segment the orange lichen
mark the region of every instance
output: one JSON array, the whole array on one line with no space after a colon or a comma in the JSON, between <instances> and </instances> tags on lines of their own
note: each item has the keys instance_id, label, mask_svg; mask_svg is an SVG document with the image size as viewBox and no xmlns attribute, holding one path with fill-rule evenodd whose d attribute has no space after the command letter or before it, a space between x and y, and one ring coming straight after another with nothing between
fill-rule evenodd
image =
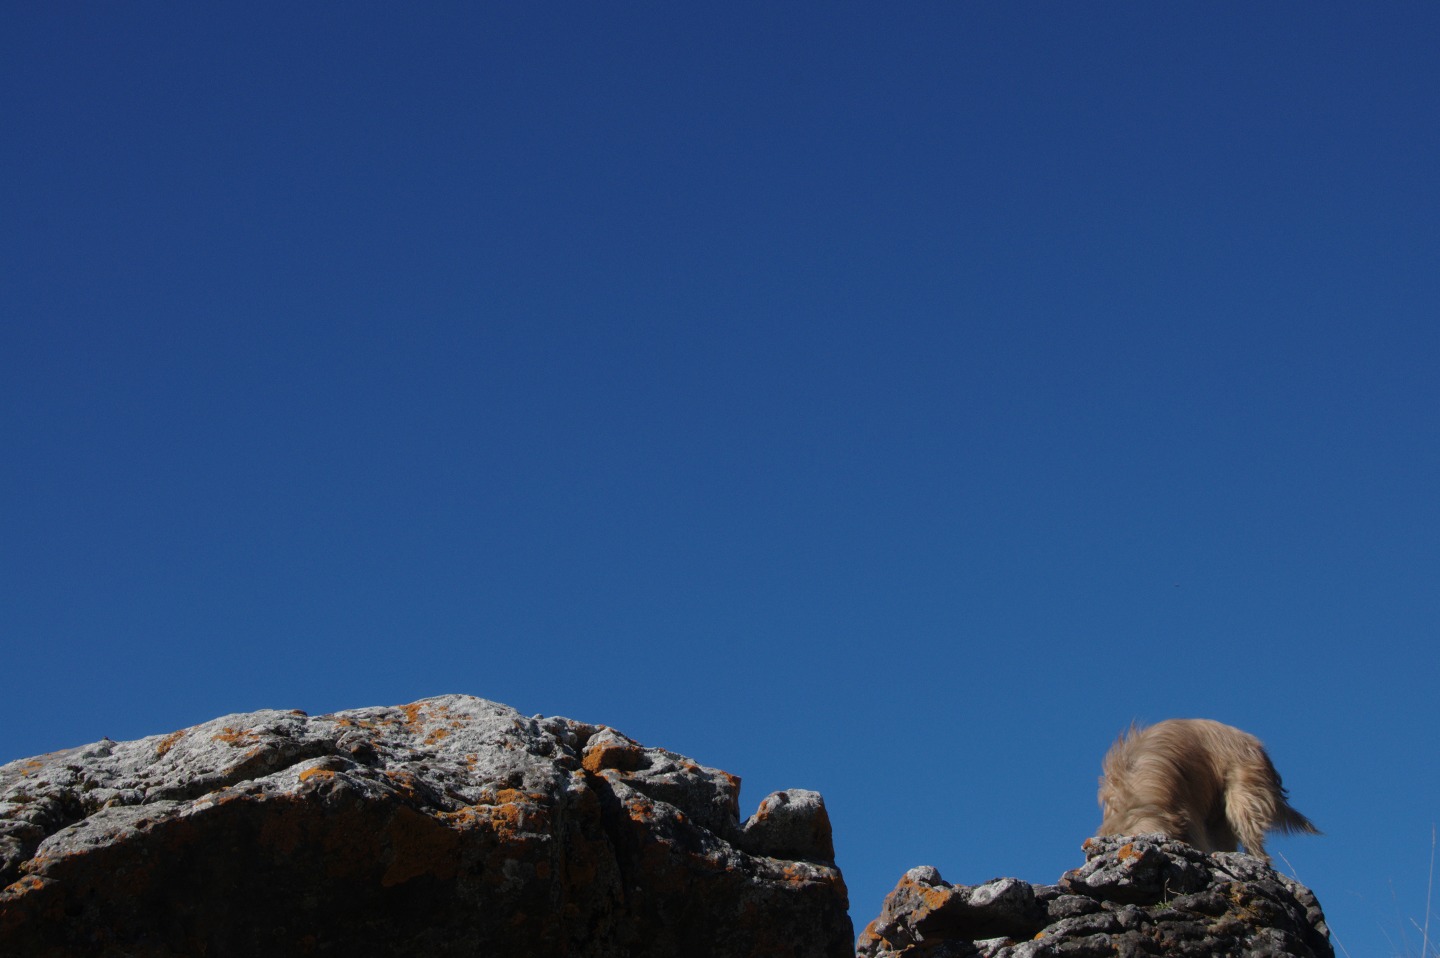
<instances>
[{"instance_id":1,"label":"orange lichen","mask_svg":"<svg viewBox=\"0 0 1440 958\"><path fill-rule=\"evenodd\" d=\"M648 799L641 797L633 797L626 800L626 810L632 820L636 822L654 822L658 817L656 806Z\"/></svg>"},{"instance_id":2,"label":"orange lichen","mask_svg":"<svg viewBox=\"0 0 1440 958\"><path fill-rule=\"evenodd\" d=\"M803 868L795 864L786 864L781 870L782 879L788 882L806 882L811 880L813 876Z\"/></svg>"},{"instance_id":3,"label":"orange lichen","mask_svg":"<svg viewBox=\"0 0 1440 958\"><path fill-rule=\"evenodd\" d=\"M606 769L612 769L625 772L635 771L642 767L646 757L643 749L633 745L620 745L602 744L585 749L582 764L585 770L594 774Z\"/></svg>"},{"instance_id":4,"label":"orange lichen","mask_svg":"<svg viewBox=\"0 0 1440 958\"><path fill-rule=\"evenodd\" d=\"M419 797L415 785L415 776L410 772L403 770L386 770L384 774L398 790L412 799Z\"/></svg>"},{"instance_id":5,"label":"orange lichen","mask_svg":"<svg viewBox=\"0 0 1440 958\"><path fill-rule=\"evenodd\" d=\"M473 826L481 820L480 810L473 806L464 806L453 811L446 811L438 812L436 817L454 827L462 829Z\"/></svg>"},{"instance_id":6,"label":"orange lichen","mask_svg":"<svg viewBox=\"0 0 1440 958\"><path fill-rule=\"evenodd\" d=\"M22 777L28 777L36 771L44 767L42 762L31 760L25 763L21 769L21 773Z\"/></svg>"},{"instance_id":7,"label":"orange lichen","mask_svg":"<svg viewBox=\"0 0 1440 958\"><path fill-rule=\"evenodd\" d=\"M212 741L221 742L234 746L249 745L257 741L259 737L255 731L247 729L239 730L226 726L223 730L212 737Z\"/></svg>"},{"instance_id":8,"label":"orange lichen","mask_svg":"<svg viewBox=\"0 0 1440 958\"><path fill-rule=\"evenodd\" d=\"M434 817L454 829L464 830L483 826L493 831L501 841L523 844L527 837L541 832L550 827L550 813L544 805L536 804L546 797L538 793L526 793L516 789L501 789L495 794L492 802L464 806L456 810L436 813Z\"/></svg>"},{"instance_id":9,"label":"orange lichen","mask_svg":"<svg viewBox=\"0 0 1440 958\"><path fill-rule=\"evenodd\" d=\"M18 895L30 891L36 891L43 887L45 883L41 878L33 875L27 875L7 886L0 893L7 895Z\"/></svg>"},{"instance_id":10,"label":"orange lichen","mask_svg":"<svg viewBox=\"0 0 1440 958\"><path fill-rule=\"evenodd\" d=\"M336 774L335 771L322 768L310 768L299 773L299 781L303 783L313 778L318 778L324 781L333 780Z\"/></svg>"},{"instance_id":11,"label":"orange lichen","mask_svg":"<svg viewBox=\"0 0 1440 958\"><path fill-rule=\"evenodd\" d=\"M493 830L503 838L511 839L526 828L527 810L524 806L513 804L504 804L490 807L487 818Z\"/></svg>"},{"instance_id":12,"label":"orange lichen","mask_svg":"<svg viewBox=\"0 0 1440 958\"><path fill-rule=\"evenodd\" d=\"M156 744L156 756L161 757L168 753L178 740L184 736L184 730L180 730L169 734Z\"/></svg>"},{"instance_id":13,"label":"orange lichen","mask_svg":"<svg viewBox=\"0 0 1440 958\"><path fill-rule=\"evenodd\" d=\"M424 739L424 744L435 744L450 735L449 729L441 727L432 730Z\"/></svg>"},{"instance_id":14,"label":"orange lichen","mask_svg":"<svg viewBox=\"0 0 1440 958\"><path fill-rule=\"evenodd\" d=\"M923 902L925 911L933 911L939 909L952 897L953 893L951 889L937 887L914 881L908 877L902 879L901 884L914 890ZM789 872L796 866L786 866L786 877L790 878Z\"/></svg>"}]
</instances>

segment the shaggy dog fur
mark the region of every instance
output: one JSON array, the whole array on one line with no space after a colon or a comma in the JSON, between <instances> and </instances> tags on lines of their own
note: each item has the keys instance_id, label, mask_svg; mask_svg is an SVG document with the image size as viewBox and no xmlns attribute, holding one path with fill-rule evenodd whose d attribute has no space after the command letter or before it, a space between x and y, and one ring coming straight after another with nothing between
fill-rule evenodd
<instances>
[{"instance_id":1,"label":"shaggy dog fur","mask_svg":"<svg viewBox=\"0 0 1440 958\"><path fill-rule=\"evenodd\" d=\"M1188 843L1204 852L1235 851L1239 842L1248 853L1269 861L1263 845L1266 831L1319 833L1312 823L1288 804L1286 789L1259 740L1239 729L1212 720L1179 718L1143 728L1134 725L1116 741L1105 757L1098 796L1104 817L1098 835L1131 835L1159 833Z\"/></svg>"}]
</instances>

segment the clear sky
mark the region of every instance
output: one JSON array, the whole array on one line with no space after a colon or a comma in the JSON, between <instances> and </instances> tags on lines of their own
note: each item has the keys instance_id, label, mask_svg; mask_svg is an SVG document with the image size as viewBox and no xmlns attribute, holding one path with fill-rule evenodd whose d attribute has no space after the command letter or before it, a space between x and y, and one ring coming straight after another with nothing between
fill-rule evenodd
<instances>
[{"instance_id":1,"label":"clear sky","mask_svg":"<svg viewBox=\"0 0 1440 958\"><path fill-rule=\"evenodd\" d=\"M1440 605L1440 4L1304 3L160 4L11 4L1 18L0 537L0 761L99 739L158 734L234 711L273 707L323 712L459 691L612 727L743 776L747 814L770 789L812 787L827 796L858 932L906 868L929 863L955 883L1009 875L1047 883L1081 862L1103 750L1130 721L1208 715L1266 740L1298 806L1328 834L1273 842L1320 897L1350 955L1418 955L1432 827L1440 817L1437 633Z\"/></svg>"}]
</instances>

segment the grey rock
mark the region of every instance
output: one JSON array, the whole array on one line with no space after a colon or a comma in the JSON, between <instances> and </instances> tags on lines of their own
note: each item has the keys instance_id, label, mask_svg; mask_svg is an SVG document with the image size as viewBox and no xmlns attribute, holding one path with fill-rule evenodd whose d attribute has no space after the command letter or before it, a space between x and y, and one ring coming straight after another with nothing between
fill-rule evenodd
<instances>
[{"instance_id":1,"label":"grey rock","mask_svg":"<svg viewBox=\"0 0 1440 958\"><path fill-rule=\"evenodd\" d=\"M1323 914L1312 892L1257 859L1237 854L1206 855L1188 845L1156 836L1092 838L1085 843L1087 863L1063 876L1058 886L1030 886L1010 878L971 887L945 884L932 867L910 869L886 900L880 916L862 932L857 951L862 958L917 958L939 954L980 955L986 958L1040 958L1044 956L1181 956L1185 958L1334 958Z\"/></svg>"},{"instance_id":2,"label":"grey rock","mask_svg":"<svg viewBox=\"0 0 1440 958\"><path fill-rule=\"evenodd\" d=\"M831 828L822 797L817 792L801 789L792 789L774 793L763 800L757 812L748 819L742 828L739 844L753 854L777 858L790 858L830 864L835 863Z\"/></svg>"},{"instance_id":3,"label":"grey rock","mask_svg":"<svg viewBox=\"0 0 1440 958\"><path fill-rule=\"evenodd\" d=\"M591 956L836 956L853 953L845 887L828 845L829 823L818 794L798 791L771 796L743 829L738 816L739 778L662 749L645 747L611 729L561 718L524 717L506 705L454 694L401 706L352 710L319 717L273 710L226 716L188 729L129 742L103 742L0 765L0 954L41 957L83 954L114 958L329 954Z\"/></svg>"},{"instance_id":4,"label":"grey rock","mask_svg":"<svg viewBox=\"0 0 1440 958\"><path fill-rule=\"evenodd\" d=\"M1117 902L1151 904L1173 896L1197 891L1208 886L1210 873L1205 854L1182 842L1168 840L1158 835L1131 842L1115 842L1111 839L1096 839L1108 843L1114 854L1094 855L1080 868L1066 873L1060 884L1066 891Z\"/></svg>"}]
</instances>

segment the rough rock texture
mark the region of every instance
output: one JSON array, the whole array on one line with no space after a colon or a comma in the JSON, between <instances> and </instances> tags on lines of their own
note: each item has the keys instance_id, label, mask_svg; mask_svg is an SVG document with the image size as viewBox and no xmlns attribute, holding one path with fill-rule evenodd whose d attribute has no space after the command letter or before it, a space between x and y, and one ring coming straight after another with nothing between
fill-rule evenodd
<instances>
[{"instance_id":1,"label":"rough rock texture","mask_svg":"<svg viewBox=\"0 0 1440 958\"><path fill-rule=\"evenodd\" d=\"M1086 842L1087 864L1064 875L1057 886L1035 886L1009 877L973 887L949 885L930 866L911 869L887 898L880 915L860 936L859 953L864 958L920 958L1034 958L1038 956L1169 956L1201 958L1333 958L1324 917L1312 892L1253 857L1231 853L1204 854L1186 844L1155 836L1136 838L1101 837Z\"/></svg>"},{"instance_id":2,"label":"rough rock texture","mask_svg":"<svg viewBox=\"0 0 1440 958\"><path fill-rule=\"evenodd\" d=\"M610 729L559 718L531 718L483 699L451 695L399 707L354 710L318 717L276 710L234 715L170 734L122 743L108 740L0 766L0 954L31 956L354 955L395 956L837 956L853 954L846 888L834 863L828 818L819 795L801 790L776 793L743 826L738 817L739 779L661 749L644 747Z\"/></svg>"}]
</instances>

